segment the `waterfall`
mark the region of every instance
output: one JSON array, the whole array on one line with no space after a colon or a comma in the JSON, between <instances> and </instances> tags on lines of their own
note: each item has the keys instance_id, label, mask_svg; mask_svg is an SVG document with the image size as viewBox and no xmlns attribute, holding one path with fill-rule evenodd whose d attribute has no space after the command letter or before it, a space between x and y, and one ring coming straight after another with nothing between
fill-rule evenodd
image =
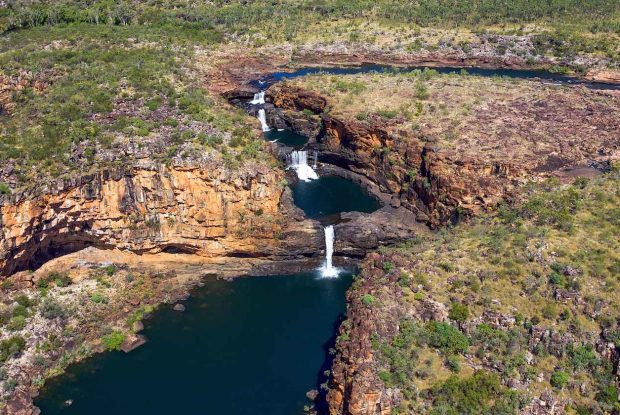
<instances>
[{"instance_id":1,"label":"waterfall","mask_svg":"<svg viewBox=\"0 0 620 415\"><path fill-rule=\"evenodd\" d=\"M316 151L314 151L314 158L313 165L313 169L316 169L317 167L318 156L318 152Z\"/></svg>"},{"instance_id":2,"label":"waterfall","mask_svg":"<svg viewBox=\"0 0 620 415\"><path fill-rule=\"evenodd\" d=\"M266 114L264 109L260 109L258 112L258 118L261 124L263 133L264 132L266 132L270 131L270 129L267 123L266 118Z\"/></svg>"},{"instance_id":3,"label":"waterfall","mask_svg":"<svg viewBox=\"0 0 620 415\"><path fill-rule=\"evenodd\" d=\"M334 238L335 240L334 227L331 225L324 227L325 239L325 261L323 265L320 270L323 277L338 277L339 270L333 266L332 261L334 246Z\"/></svg>"},{"instance_id":4,"label":"waterfall","mask_svg":"<svg viewBox=\"0 0 620 415\"><path fill-rule=\"evenodd\" d=\"M309 166L307 160L307 151L294 151L290 153L290 163L288 167L295 169L299 180L306 181L314 180L318 179L318 176L311 166Z\"/></svg>"},{"instance_id":5,"label":"waterfall","mask_svg":"<svg viewBox=\"0 0 620 415\"><path fill-rule=\"evenodd\" d=\"M255 94L254 93L254 97L252 101L250 101L250 104L255 105L261 105L265 104L265 92L263 91L260 92Z\"/></svg>"}]
</instances>

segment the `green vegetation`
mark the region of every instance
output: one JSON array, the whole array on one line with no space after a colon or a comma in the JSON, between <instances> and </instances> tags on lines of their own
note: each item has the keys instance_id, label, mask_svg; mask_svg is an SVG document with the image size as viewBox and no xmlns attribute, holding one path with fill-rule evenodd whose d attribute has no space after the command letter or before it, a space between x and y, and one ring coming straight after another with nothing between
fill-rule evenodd
<instances>
[{"instance_id":1,"label":"green vegetation","mask_svg":"<svg viewBox=\"0 0 620 415\"><path fill-rule=\"evenodd\" d=\"M11 193L10 188L7 183L1 182L0 183L0 195L7 195Z\"/></svg>"},{"instance_id":2,"label":"green vegetation","mask_svg":"<svg viewBox=\"0 0 620 415\"><path fill-rule=\"evenodd\" d=\"M99 304L104 304L108 302L108 299L104 294L100 293L93 293L90 298L92 302Z\"/></svg>"},{"instance_id":3,"label":"green vegetation","mask_svg":"<svg viewBox=\"0 0 620 415\"><path fill-rule=\"evenodd\" d=\"M65 287L69 286L72 282L70 277L65 273L61 273L53 272L38 280L37 286L44 289L49 287L51 282L58 287Z\"/></svg>"},{"instance_id":4,"label":"green vegetation","mask_svg":"<svg viewBox=\"0 0 620 415\"><path fill-rule=\"evenodd\" d=\"M522 406L523 402L518 393L506 387L501 385L497 375L478 370L471 377L463 378L453 376L440 384L432 388L433 406L432 415L486 414L516 414L518 409Z\"/></svg>"},{"instance_id":5,"label":"green vegetation","mask_svg":"<svg viewBox=\"0 0 620 415\"><path fill-rule=\"evenodd\" d=\"M251 120L243 113L231 110L220 97L212 97L197 85L200 75L196 65L193 45L210 46L209 39L187 41L179 32L166 25L167 35L159 28L130 25L118 27L76 23L69 25L38 27L9 34L10 42L0 42L0 66L4 75L12 79L23 79L23 87L12 92L10 96L9 116L0 117L0 162L13 161L16 165L15 177L22 186L32 181L32 175L52 177L89 171L94 166L128 166L133 156L121 150L128 140L136 140L139 147L147 149L153 159L169 164L174 156L189 158L207 152L228 154L231 168L242 159L262 157L254 137L251 133ZM212 139L206 140L204 131L212 131ZM0 192L8 193L9 189L2 183Z\"/></svg>"},{"instance_id":6,"label":"green vegetation","mask_svg":"<svg viewBox=\"0 0 620 415\"><path fill-rule=\"evenodd\" d=\"M217 32L234 33L251 33L261 26L269 28L263 33L280 32L271 34L267 40L290 39L306 25L326 18L337 19L371 18L399 23L415 23L419 25L464 25L497 24L510 22L555 21L589 22L593 31L616 31L619 25L610 18L620 9L616 1L610 0L561 0L535 3L525 0L516 0L508 3L497 0L468 0L459 2L458 7L446 0L399 1L383 0L369 2L365 0L328 0L310 3L298 0L283 0L275 2L259 1L248 3L240 0L226 1L219 0L207 5L177 1L114 2L107 0L90 1L80 0L47 2L12 6L3 16L5 30L37 26L81 23L96 24L109 24L121 26L143 24L163 28L176 28L187 36L200 36L200 31L209 30L208 36L219 38Z\"/></svg>"},{"instance_id":7,"label":"green vegetation","mask_svg":"<svg viewBox=\"0 0 620 415\"><path fill-rule=\"evenodd\" d=\"M367 306L371 306L376 302L376 298L373 296L369 294L367 294L363 296L362 299L363 304Z\"/></svg>"},{"instance_id":8,"label":"green vegetation","mask_svg":"<svg viewBox=\"0 0 620 415\"><path fill-rule=\"evenodd\" d=\"M444 352L452 354L457 353L464 353L468 350L469 342L466 336L464 335L457 329L451 325L446 323L432 321L427 324L426 329L422 334L425 339L427 344Z\"/></svg>"},{"instance_id":9,"label":"green vegetation","mask_svg":"<svg viewBox=\"0 0 620 415\"><path fill-rule=\"evenodd\" d=\"M448 317L453 320L458 321L456 322L462 323L466 321L469 315L469 311L467 305L460 303L453 303L450 309Z\"/></svg>"},{"instance_id":10,"label":"green vegetation","mask_svg":"<svg viewBox=\"0 0 620 415\"><path fill-rule=\"evenodd\" d=\"M0 362L4 362L9 358L14 356L19 355L25 346L25 339L20 336L13 336L9 338L0 341Z\"/></svg>"},{"instance_id":11,"label":"green vegetation","mask_svg":"<svg viewBox=\"0 0 620 415\"><path fill-rule=\"evenodd\" d=\"M555 387L561 389L563 389L568 383L570 379L570 375L567 373L563 371L557 371L552 374L552 375L550 379L550 383Z\"/></svg>"},{"instance_id":12,"label":"green vegetation","mask_svg":"<svg viewBox=\"0 0 620 415\"><path fill-rule=\"evenodd\" d=\"M65 318L67 315L67 313L63 306L56 301L50 297L46 297L43 301L41 305L40 311L42 316L47 319Z\"/></svg>"},{"instance_id":13,"label":"green vegetation","mask_svg":"<svg viewBox=\"0 0 620 415\"><path fill-rule=\"evenodd\" d=\"M114 331L107 335L103 336L101 340L104 347L109 351L120 350L122 345L125 340L125 334L119 331Z\"/></svg>"},{"instance_id":14,"label":"green vegetation","mask_svg":"<svg viewBox=\"0 0 620 415\"><path fill-rule=\"evenodd\" d=\"M301 43L313 40L375 43L403 48L411 42L430 51L440 43L466 49L471 48L471 36L484 34L488 25L500 25L491 29L509 35L535 34L534 45L537 53L564 57L582 53L618 59L617 29L620 6L612 0L561 0L534 5L526 0L507 3L497 0L467 0L456 7L448 1L427 0L411 2L352 0L324 0L319 3L297 0L261 1L218 1L208 4L180 1L115 2L108 0L50 0L31 2L11 2L0 13L0 64L2 75L12 82L19 79L21 86L10 91L0 124L0 163L16 162L10 183L17 189L32 183L33 176L49 178L87 172L98 167L121 167L130 165L134 155L123 150L128 146L146 149L154 159L168 164L179 158L191 158L207 153L222 160L230 168L236 168L247 158L263 158L261 143L250 130L254 124L245 114L231 110L220 97L210 95L202 88L204 75L217 63L204 57L236 49L242 38L244 50L287 41ZM425 111L432 92L426 75L416 80L414 94L417 101L400 108L383 108L376 113L387 119L402 116L413 121ZM368 86L359 80L334 77L329 87L351 100L364 95ZM442 27L448 39L427 40L418 26ZM0 195L15 190L0 181ZM359 119L366 120L369 112L358 111Z\"/></svg>"},{"instance_id":15,"label":"green vegetation","mask_svg":"<svg viewBox=\"0 0 620 415\"><path fill-rule=\"evenodd\" d=\"M21 315L17 315L19 316L15 316L8 322L7 327L7 329L11 331L17 331L22 330L25 326L26 324L25 317Z\"/></svg>"},{"instance_id":16,"label":"green vegetation","mask_svg":"<svg viewBox=\"0 0 620 415\"><path fill-rule=\"evenodd\" d=\"M496 213L483 216L469 223L418 238L402 246L382 250L383 257L376 267L387 262L413 265L395 270L408 277L395 282L401 291L404 309L424 306L422 299L429 298L444 305L449 319L456 325L437 321L423 322L406 319L400 322L398 334L388 341L373 337L373 346L379 353L380 369L376 375L388 386L400 388L405 398L401 411L420 411L420 399L430 398L435 414L475 414L492 413L513 414L531 399L550 389L571 399L580 413L612 413L619 409L613 363L596 351L595 342L602 336L605 342L620 343L620 297L613 295L620 284L617 268L620 261L620 213L620 172L614 171L603 176L588 180L578 179L571 185L563 185L554 180L530 186L523 201L499 207ZM526 386L523 393L516 394L503 385L517 381ZM586 396L579 391L582 384L590 385L594 391ZM394 298L384 299L377 295L378 304L393 304ZM589 312L604 302L594 318ZM550 334L542 341L537 340L547 330ZM386 283L386 276L376 282L380 286ZM375 310L378 315L385 312L380 306ZM474 319L481 321L474 326L470 322ZM545 377L535 381L540 372Z\"/></svg>"}]
</instances>

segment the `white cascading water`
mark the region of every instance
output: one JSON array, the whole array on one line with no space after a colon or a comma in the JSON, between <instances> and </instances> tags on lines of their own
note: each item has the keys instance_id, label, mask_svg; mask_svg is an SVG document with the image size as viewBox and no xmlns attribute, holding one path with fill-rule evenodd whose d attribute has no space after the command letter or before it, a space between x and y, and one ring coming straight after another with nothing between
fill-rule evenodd
<instances>
[{"instance_id":1,"label":"white cascading water","mask_svg":"<svg viewBox=\"0 0 620 415\"><path fill-rule=\"evenodd\" d=\"M307 151L294 151L290 153L290 163L288 167L289 168L295 169L299 180L304 181L316 180L318 177L317 173L308 165L307 158Z\"/></svg>"},{"instance_id":2,"label":"white cascading water","mask_svg":"<svg viewBox=\"0 0 620 415\"><path fill-rule=\"evenodd\" d=\"M317 168L318 156L318 152L316 151L314 151L314 156L313 169L316 169Z\"/></svg>"},{"instance_id":3,"label":"white cascading water","mask_svg":"<svg viewBox=\"0 0 620 415\"><path fill-rule=\"evenodd\" d=\"M332 261L333 254L334 248L334 238L335 240L334 227L331 225L324 227L325 239L325 261L320 269L322 277L330 278L338 276L339 270L333 266Z\"/></svg>"},{"instance_id":4,"label":"white cascading water","mask_svg":"<svg viewBox=\"0 0 620 415\"><path fill-rule=\"evenodd\" d=\"M266 114L264 109L260 109L258 112L258 118L261 124L263 133L264 132L266 132L270 131L270 129L267 123L266 118Z\"/></svg>"},{"instance_id":5,"label":"white cascading water","mask_svg":"<svg viewBox=\"0 0 620 415\"><path fill-rule=\"evenodd\" d=\"M254 93L254 97L252 101L250 101L250 104L255 105L261 105L265 104L265 92L263 91L260 92L255 94Z\"/></svg>"}]
</instances>

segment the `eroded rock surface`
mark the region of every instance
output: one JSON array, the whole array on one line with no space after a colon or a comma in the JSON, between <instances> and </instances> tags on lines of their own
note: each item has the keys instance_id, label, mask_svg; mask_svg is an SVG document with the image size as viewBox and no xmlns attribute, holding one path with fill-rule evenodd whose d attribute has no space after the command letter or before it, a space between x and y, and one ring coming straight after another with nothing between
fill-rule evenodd
<instances>
[{"instance_id":1,"label":"eroded rock surface","mask_svg":"<svg viewBox=\"0 0 620 415\"><path fill-rule=\"evenodd\" d=\"M296 235L314 233L313 225L298 224L293 220L288 226L281 206L284 190L280 183L283 177L278 172L259 165L249 166L246 170L230 173L218 166L205 165L105 171L68 182L59 181L51 185L48 192L36 197L15 195L1 205L0 252L0 274L7 275L20 270L35 268L51 258L90 246L101 248L115 248L141 254L170 253L189 253L211 258L220 257L292 257L316 251L312 237L303 244Z\"/></svg>"},{"instance_id":2,"label":"eroded rock surface","mask_svg":"<svg viewBox=\"0 0 620 415\"><path fill-rule=\"evenodd\" d=\"M518 81L507 83L476 77L463 77L456 83L448 76L429 81L430 97L417 103L418 121L413 122L398 113L414 96L414 91L407 91L407 78L380 76L377 87L371 81L355 100L368 105L346 106L347 95L322 86L329 80L298 80L272 87L269 92L273 103L284 110L322 111L326 102L333 110L321 113L325 134L318 138L322 161L335 164L369 178L400 205L414 212L420 220L435 227L483 211L505 199L517 196L524 183L552 177L571 180L580 175L591 176L608 169L611 163L620 157L620 100L613 95L580 87L566 88L549 87L533 81ZM399 87L398 96L386 96L378 92ZM351 82L365 82L364 76L349 78ZM389 117L380 115L383 110L394 111ZM355 114L355 110L366 107L367 112ZM446 116L436 109L443 106ZM297 84L308 87L306 92Z\"/></svg>"}]
</instances>

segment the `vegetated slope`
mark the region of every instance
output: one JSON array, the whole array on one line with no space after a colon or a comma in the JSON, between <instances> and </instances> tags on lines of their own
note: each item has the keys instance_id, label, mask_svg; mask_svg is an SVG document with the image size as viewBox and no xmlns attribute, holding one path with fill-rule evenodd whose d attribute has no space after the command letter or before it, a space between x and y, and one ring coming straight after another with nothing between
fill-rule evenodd
<instances>
[{"instance_id":1,"label":"vegetated slope","mask_svg":"<svg viewBox=\"0 0 620 415\"><path fill-rule=\"evenodd\" d=\"M454 7L446 2L421 2L407 5L400 2L328 1L317 4L298 1L268 2L216 2L206 5L184 2L36 1L4 2L0 7L0 67L0 159L3 163L0 178L3 194L20 187L36 176L56 177L89 166L115 162L121 164L144 155L166 161L176 156L192 156L206 147L217 147L227 161L256 155L259 151L241 116L222 109L218 98L206 95L200 88L205 59L199 72L195 64L200 53L209 56L222 47L233 50L243 43L244 50L273 51L294 58L297 52L306 57L316 51L333 53L347 47L397 53L461 57L470 55L510 61L555 63L558 71L565 64L584 70L594 66L613 67L617 61L618 4L610 1L567 2L539 5L533 9L528 2L517 2L509 6L492 1L468 1ZM503 28L490 26L500 23L511 23ZM434 25L440 28L421 28L416 25ZM549 62L544 56L557 55ZM208 59L208 66L218 63Z\"/></svg>"},{"instance_id":2,"label":"vegetated slope","mask_svg":"<svg viewBox=\"0 0 620 415\"><path fill-rule=\"evenodd\" d=\"M471 223L444 229L432 236L418 238L405 245L384 250L367 258L350 293L348 319L341 325L329 397L332 413L366 414L370 413L505 414L618 413L618 360L620 348L620 301L616 294L620 283L620 172L613 173L590 180L577 179L573 185L560 186L554 181L532 187L524 201L513 206L500 207L496 214L480 217Z\"/></svg>"},{"instance_id":3,"label":"vegetated slope","mask_svg":"<svg viewBox=\"0 0 620 415\"><path fill-rule=\"evenodd\" d=\"M175 157L177 163L186 160L219 162L229 168L260 156L261 142L252 132L252 125L245 114L233 111L223 100L208 95L202 88L202 78L193 63L193 50L185 44L182 36L177 39L162 37L160 32L140 27L86 26L76 27L40 28L16 33L2 42L0 60L3 73L0 77L2 105L0 151L0 180L13 189L63 175L82 174L104 167L130 167L140 160L170 164Z\"/></svg>"}]
</instances>

